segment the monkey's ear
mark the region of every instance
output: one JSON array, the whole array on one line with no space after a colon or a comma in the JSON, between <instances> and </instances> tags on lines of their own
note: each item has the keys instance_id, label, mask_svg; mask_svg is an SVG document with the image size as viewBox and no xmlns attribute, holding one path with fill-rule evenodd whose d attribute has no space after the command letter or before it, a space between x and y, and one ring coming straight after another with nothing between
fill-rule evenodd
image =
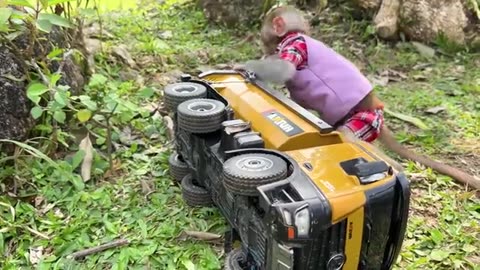
<instances>
[{"instance_id":1,"label":"monkey's ear","mask_svg":"<svg viewBox=\"0 0 480 270\"><path fill-rule=\"evenodd\" d=\"M286 34L286 31L285 20L280 16L276 17L275 16L272 20L272 24L274 32L280 37Z\"/></svg>"}]
</instances>

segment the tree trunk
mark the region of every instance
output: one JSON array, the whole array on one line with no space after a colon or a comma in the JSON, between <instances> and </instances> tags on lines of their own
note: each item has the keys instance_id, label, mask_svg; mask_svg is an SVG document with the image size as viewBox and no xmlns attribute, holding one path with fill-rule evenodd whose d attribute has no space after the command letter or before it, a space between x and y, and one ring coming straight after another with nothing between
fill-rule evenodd
<instances>
[{"instance_id":1,"label":"tree trunk","mask_svg":"<svg viewBox=\"0 0 480 270\"><path fill-rule=\"evenodd\" d=\"M351 0L356 6L354 13L361 12L363 18L372 18L377 34L381 39L392 40L398 39L400 33L404 34L407 39L428 43L435 42L438 38L443 36L446 40L463 45L472 40L479 40L480 33L477 19L472 21L473 12L469 0ZM259 1L249 0L198 0L208 18L213 21L223 23L231 26L256 22L260 19L264 11L270 9L265 5L272 5L278 2L273 0L263 0ZM323 9L328 2L327 0L289 0L288 3L293 4L311 13ZM333 4L335 1L330 0Z\"/></svg>"},{"instance_id":2,"label":"tree trunk","mask_svg":"<svg viewBox=\"0 0 480 270\"><path fill-rule=\"evenodd\" d=\"M398 33L398 29L399 13L401 5L401 0L383 0L380 7L378 14L375 16L374 21L376 32L381 38L386 39L396 39Z\"/></svg>"}]
</instances>

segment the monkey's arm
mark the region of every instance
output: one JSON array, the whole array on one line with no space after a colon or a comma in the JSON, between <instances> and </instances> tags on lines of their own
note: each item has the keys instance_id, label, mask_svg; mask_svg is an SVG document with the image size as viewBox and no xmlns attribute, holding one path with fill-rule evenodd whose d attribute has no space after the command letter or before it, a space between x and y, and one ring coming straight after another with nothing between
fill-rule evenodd
<instances>
[{"instance_id":1,"label":"monkey's arm","mask_svg":"<svg viewBox=\"0 0 480 270\"><path fill-rule=\"evenodd\" d=\"M283 84L289 80L293 77L296 71L296 66L292 63L288 61L281 59L277 57L266 57L265 59L259 60L251 60L246 62L245 65L246 70L254 72L257 77L261 80L277 84Z\"/></svg>"}]
</instances>

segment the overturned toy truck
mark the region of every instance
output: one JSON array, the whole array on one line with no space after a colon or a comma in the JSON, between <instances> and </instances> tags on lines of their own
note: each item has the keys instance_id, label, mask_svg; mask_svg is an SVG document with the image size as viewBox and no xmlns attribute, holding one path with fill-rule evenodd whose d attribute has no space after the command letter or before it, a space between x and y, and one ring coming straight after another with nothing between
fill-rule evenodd
<instances>
[{"instance_id":1,"label":"overturned toy truck","mask_svg":"<svg viewBox=\"0 0 480 270\"><path fill-rule=\"evenodd\" d=\"M181 183L183 198L189 206L217 206L230 225L231 231L227 233L227 246L238 239L241 243L241 248L226 251L225 269L307 270L360 269L391 269L401 249L407 222L410 196L409 184L404 174L395 172L392 167L371 151L368 144L348 142L330 126L286 97L272 90L249 74L232 71L212 71L200 75L198 81L185 74L180 82L169 85L164 89L165 104L174 113L175 135L175 151L170 157L170 171L174 179Z\"/></svg>"}]
</instances>

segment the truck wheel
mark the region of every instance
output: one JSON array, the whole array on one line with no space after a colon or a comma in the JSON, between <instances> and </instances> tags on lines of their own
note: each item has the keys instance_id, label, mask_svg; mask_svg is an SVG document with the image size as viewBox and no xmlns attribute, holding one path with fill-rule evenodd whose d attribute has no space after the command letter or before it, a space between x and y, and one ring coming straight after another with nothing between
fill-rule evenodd
<instances>
[{"instance_id":1,"label":"truck wheel","mask_svg":"<svg viewBox=\"0 0 480 270\"><path fill-rule=\"evenodd\" d=\"M181 181L182 195L183 198L187 204L192 207L197 207L208 206L212 205L212 201L211 194L205 188L198 186L193 183L193 178L191 174L187 174Z\"/></svg>"},{"instance_id":2,"label":"truck wheel","mask_svg":"<svg viewBox=\"0 0 480 270\"><path fill-rule=\"evenodd\" d=\"M235 249L229 252L226 257L225 262L224 270L241 270L245 269L244 265L246 264L246 256L244 252L239 248L240 249Z\"/></svg>"},{"instance_id":3,"label":"truck wheel","mask_svg":"<svg viewBox=\"0 0 480 270\"><path fill-rule=\"evenodd\" d=\"M189 173L189 168L187 164L183 161L178 153L175 152L170 155L169 160L169 168L170 174L177 182L181 182L184 177Z\"/></svg>"},{"instance_id":4,"label":"truck wheel","mask_svg":"<svg viewBox=\"0 0 480 270\"><path fill-rule=\"evenodd\" d=\"M176 83L167 85L164 89L164 99L166 107L169 111L175 112L179 104L187 100L195 98L203 98L207 96L207 91L206 87L202 85L197 83L187 82Z\"/></svg>"},{"instance_id":5,"label":"truck wheel","mask_svg":"<svg viewBox=\"0 0 480 270\"><path fill-rule=\"evenodd\" d=\"M255 153L251 153L249 154L244 154L232 157L224 162L223 170L224 186L229 191L236 194L248 196L254 196L258 195L257 187L266 184L284 179L287 175L287 163L281 158L271 154Z\"/></svg>"},{"instance_id":6,"label":"truck wheel","mask_svg":"<svg viewBox=\"0 0 480 270\"><path fill-rule=\"evenodd\" d=\"M219 101L211 99L190 99L192 100L185 101L180 104L177 109L178 117L178 127L192 133L208 133L213 132L221 128L221 125L224 120L225 110L225 105Z\"/></svg>"}]
</instances>

